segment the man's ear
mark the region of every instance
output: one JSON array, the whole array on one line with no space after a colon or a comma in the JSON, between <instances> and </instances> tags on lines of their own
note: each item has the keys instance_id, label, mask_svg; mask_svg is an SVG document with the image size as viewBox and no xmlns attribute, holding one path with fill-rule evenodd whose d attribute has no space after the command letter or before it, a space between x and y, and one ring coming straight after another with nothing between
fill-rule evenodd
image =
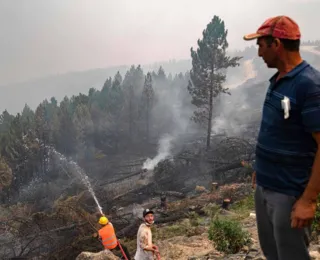
<instances>
[{"instance_id":1,"label":"man's ear","mask_svg":"<svg viewBox=\"0 0 320 260\"><path fill-rule=\"evenodd\" d=\"M281 43L280 40L281 39L275 38L274 41L275 46L278 47L279 47Z\"/></svg>"}]
</instances>

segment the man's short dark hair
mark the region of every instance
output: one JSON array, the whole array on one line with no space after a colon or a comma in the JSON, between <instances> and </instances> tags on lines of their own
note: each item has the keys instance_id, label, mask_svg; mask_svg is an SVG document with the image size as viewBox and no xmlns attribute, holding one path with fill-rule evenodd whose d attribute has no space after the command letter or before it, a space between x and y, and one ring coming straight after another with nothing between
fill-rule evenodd
<instances>
[{"instance_id":1,"label":"man's short dark hair","mask_svg":"<svg viewBox=\"0 0 320 260\"><path fill-rule=\"evenodd\" d=\"M280 41L283 45L286 50L291 51L299 51L300 47L300 39L296 40L280 39L279 39ZM260 37L265 40L268 46L269 46L274 42L275 38L271 36L263 36L265 37Z\"/></svg>"}]
</instances>

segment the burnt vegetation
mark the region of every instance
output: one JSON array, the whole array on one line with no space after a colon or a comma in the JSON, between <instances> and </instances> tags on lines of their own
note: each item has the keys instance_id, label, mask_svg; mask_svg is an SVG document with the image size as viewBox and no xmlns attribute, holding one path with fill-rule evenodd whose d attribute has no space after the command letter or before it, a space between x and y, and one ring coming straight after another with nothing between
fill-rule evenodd
<instances>
[{"instance_id":1,"label":"burnt vegetation","mask_svg":"<svg viewBox=\"0 0 320 260\"><path fill-rule=\"evenodd\" d=\"M102 247L99 241L91 235L97 231L98 210L91 195L83 184L74 162L84 169L103 209L115 226L119 238L135 236L140 222L142 205L153 209L159 206L160 194L165 191L170 201L183 200L194 194L196 185L200 185L209 190L213 181L222 184L247 181L252 171L250 167L243 167L241 161L252 163L256 136L259 124L260 112L266 85L257 81L248 81L238 88L229 90L226 85L227 76L232 72L233 77L242 74L241 67L228 69L237 66L241 56L245 61L253 57L253 48L237 52L233 59L227 55L227 32L222 21L215 16L204 32L197 51L191 51L193 66L190 72L168 76L161 66L157 71L144 72L141 66L132 65L125 75L118 73L112 78L107 78L101 89L90 88L88 93L65 97L60 103L54 97L39 104L34 111L27 104L21 113L14 115L4 110L0 116L0 258L24 257L29 259L74 259L82 251L100 251ZM161 151L158 143L164 135L170 135L172 139L168 155L151 169L143 170L144 161L155 156ZM169 214L157 213L158 224L174 221L187 213L188 207L172 210ZM224 122L217 131L216 126ZM228 91L232 95L222 95Z\"/></svg>"}]
</instances>

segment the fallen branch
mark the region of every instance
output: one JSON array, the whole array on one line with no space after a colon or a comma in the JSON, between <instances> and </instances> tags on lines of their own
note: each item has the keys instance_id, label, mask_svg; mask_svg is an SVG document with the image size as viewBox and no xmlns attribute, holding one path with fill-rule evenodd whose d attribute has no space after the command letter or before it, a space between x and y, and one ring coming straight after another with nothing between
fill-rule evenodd
<instances>
[{"instance_id":1,"label":"fallen branch","mask_svg":"<svg viewBox=\"0 0 320 260\"><path fill-rule=\"evenodd\" d=\"M118 238L128 237L132 237L136 236L139 226L142 222L140 219L135 219L132 223L128 225L124 228L116 233Z\"/></svg>"},{"instance_id":2,"label":"fallen branch","mask_svg":"<svg viewBox=\"0 0 320 260\"><path fill-rule=\"evenodd\" d=\"M172 216L166 217L164 217L156 219L155 223L158 224L166 223L176 221L181 219L182 218L188 217L187 216L187 214L183 212L179 213L177 213Z\"/></svg>"},{"instance_id":3,"label":"fallen branch","mask_svg":"<svg viewBox=\"0 0 320 260\"><path fill-rule=\"evenodd\" d=\"M219 167L213 170L214 173L219 173L235 169L240 168L242 168L243 167L241 163L242 162L235 162L233 163Z\"/></svg>"},{"instance_id":4,"label":"fallen branch","mask_svg":"<svg viewBox=\"0 0 320 260\"><path fill-rule=\"evenodd\" d=\"M100 183L99 186L104 186L110 184L116 183L129 178L140 174L143 172L139 171L138 172L130 173L130 172L126 175L117 179L110 181Z\"/></svg>"},{"instance_id":5,"label":"fallen branch","mask_svg":"<svg viewBox=\"0 0 320 260\"><path fill-rule=\"evenodd\" d=\"M170 196L180 198L184 198L187 196L184 193L175 191L156 191L154 192L156 195L160 195L164 192L166 196Z\"/></svg>"}]
</instances>

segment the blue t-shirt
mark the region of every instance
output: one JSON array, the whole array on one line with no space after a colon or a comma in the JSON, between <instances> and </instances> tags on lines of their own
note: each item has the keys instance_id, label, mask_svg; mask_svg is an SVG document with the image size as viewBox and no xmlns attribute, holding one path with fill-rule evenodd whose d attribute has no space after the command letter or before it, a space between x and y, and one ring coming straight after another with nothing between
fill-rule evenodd
<instances>
[{"instance_id":1,"label":"blue t-shirt","mask_svg":"<svg viewBox=\"0 0 320 260\"><path fill-rule=\"evenodd\" d=\"M256 180L258 185L278 192L298 197L302 194L309 180L313 163L317 149L317 144L311 133L320 131L320 72L314 68L305 61L304 61L296 67L282 78L276 82L277 72L270 80L270 85L267 92L263 108L262 119L256 149L256 160L255 164L256 176ZM284 110L281 103L285 96L290 99L290 103L289 118L284 119Z\"/></svg>"}]
</instances>

